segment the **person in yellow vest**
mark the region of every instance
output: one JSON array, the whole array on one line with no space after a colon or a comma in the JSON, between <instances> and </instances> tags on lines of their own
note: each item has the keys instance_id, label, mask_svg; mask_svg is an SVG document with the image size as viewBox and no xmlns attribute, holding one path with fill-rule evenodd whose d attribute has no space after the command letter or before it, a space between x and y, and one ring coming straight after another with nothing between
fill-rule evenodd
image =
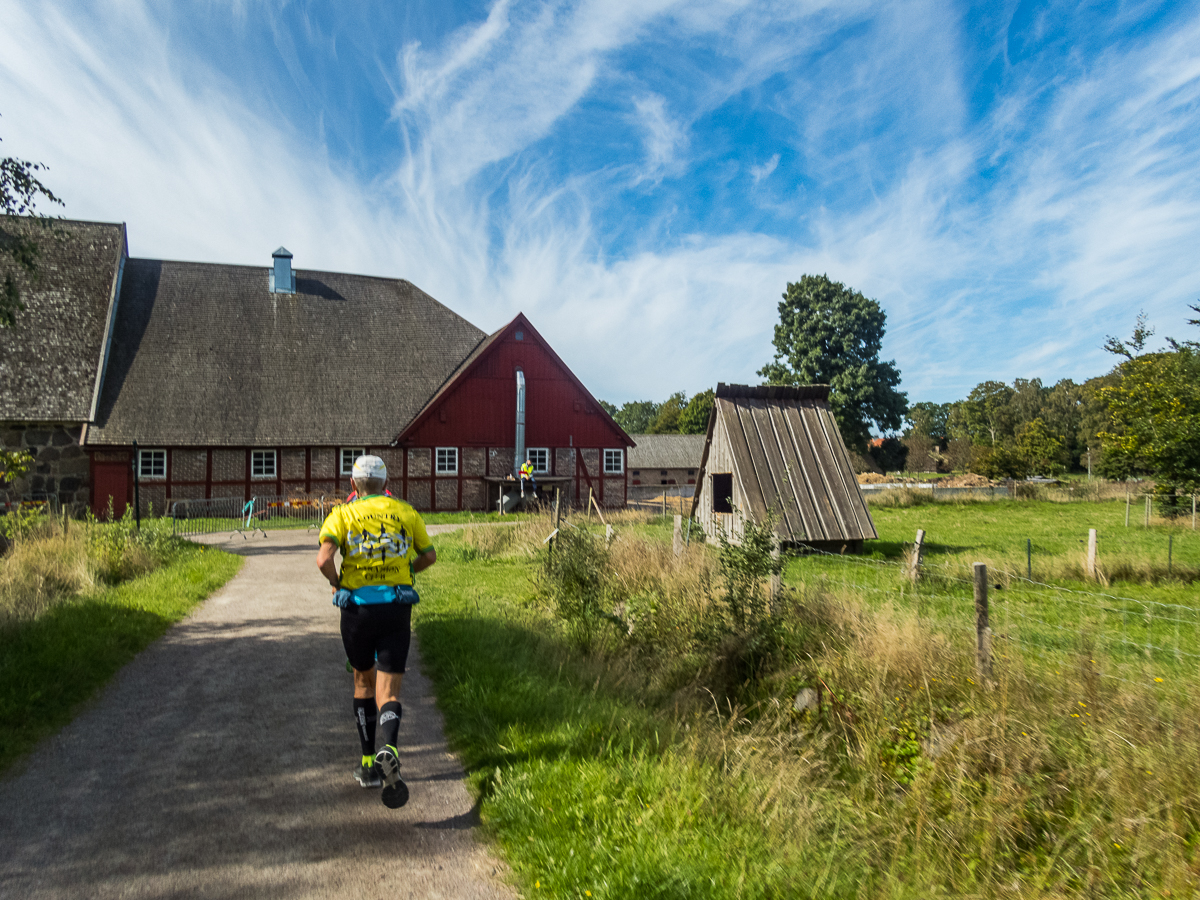
<instances>
[{"instance_id":1,"label":"person in yellow vest","mask_svg":"<svg viewBox=\"0 0 1200 900\"><path fill-rule=\"evenodd\" d=\"M523 499L525 496L527 482L533 496L536 497L536 492L537 488L534 476L534 466L531 460L527 458L520 468L519 471L521 494Z\"/></svg>"},{"instance_id":2,"label":"person in yellow vest","mask_svg":"<svg viewBox=\"0 0 1200 900\"><path fill-rule=\"evenodd\" d=\"M390 808L402 807L408 798L408 789L401 777L397 742L402 711L399 694L411 639L411 610L420 599L413 585L413 575L433 565L437 557L422 519L410 505L386 494L387 469L378 456L364 455L355 460L351 476L357 500L336 506L321 527L317 565L334 591L333 604L341 608L341 634L345 651L354 673L354 713L362 750L361 761L352 774L363 788L383 786L382 801ZM382 730L383 747L376 752L376 724ZM333 558L339 550L343 558L340 573Z\"/></svg>"}]
</instances>

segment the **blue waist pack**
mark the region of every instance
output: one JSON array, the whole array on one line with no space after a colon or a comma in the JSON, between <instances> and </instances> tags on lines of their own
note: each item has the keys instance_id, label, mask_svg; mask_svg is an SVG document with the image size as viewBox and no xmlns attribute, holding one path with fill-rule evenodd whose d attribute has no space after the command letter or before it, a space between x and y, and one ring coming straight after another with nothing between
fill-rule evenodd
<instances>
[{"instance_id":1,"label":"blue waist pack","mask_svg":"<svg viewBox=\"0 0 1200 900\"><path fill-rule=\"evenodd\" d=\"M333 596L332 603L340 608L346 608L352 605L377 605L395 602L412 605L418 603L420 599L416 590L410 585L392 586L378 585L352 589L339 588Z\"/></svg>"}]
</instances>

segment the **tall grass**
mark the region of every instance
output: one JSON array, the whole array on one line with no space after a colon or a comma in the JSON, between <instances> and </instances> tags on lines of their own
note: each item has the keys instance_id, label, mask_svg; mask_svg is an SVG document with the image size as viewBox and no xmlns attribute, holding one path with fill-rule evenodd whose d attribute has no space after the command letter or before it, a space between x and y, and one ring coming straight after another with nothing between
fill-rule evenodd
<instances>
[{"instance_id":1,"label":"tall grass","mask_svg":"<svg viewBox=\"0 0 1200 900\"><path fill-rule=\"evenodd\" d=\"M732 611L719 547L694 547L675 558L657 523L631 522L608 548L599 533L554 548L595 565L592 640L579 642L573 618L584 608L561 600L540 539L549 531L542 522L484 565L454 561L429 573L437 596L421 609L417 626L454 734L481 794L483 819L503 844L527 893L603 897L1076 897L1193 896L1200 870L1200 703L1174 685L1145 686L1098 678L1104 660L1081 652L1047 662L1000 644L994 682L986 684L975 674L972 639L964 632L934 630L905 605L867 602L844 584L818 577L791 584L774 611L740 624ZM964 505L946 511L970 517L977 508Z\"/></svg>"},{"instance_id":2,"label":"tall grass","mask_svg":"<svg viewBox=\"0 0 1200 900\"><path fill-rule=\"evenodd\" d=\"M235 574L242 558L172 538L169 521L146 520L139 532L130 519L109 523L28 520L14 534L16 542L0 560L0 773L69 720L77 709L134 656Z\"/></svg>"},{"instance_id":3,"label":"tall grass","mask_svg":"<svg viewBox=\"0 0 1200 900\"><path fill-rule=\"evenodd\" d=\"M0 629L31 621L56 605L90 595L105 588L147 573L170 560L181 544L171 537L169 521L149 518L138 531L131 514L124 517L108 524L89 519L80 523L48 515L22 522L12 533L10 550L0 558Z\"/></svg>"}]
</instances>

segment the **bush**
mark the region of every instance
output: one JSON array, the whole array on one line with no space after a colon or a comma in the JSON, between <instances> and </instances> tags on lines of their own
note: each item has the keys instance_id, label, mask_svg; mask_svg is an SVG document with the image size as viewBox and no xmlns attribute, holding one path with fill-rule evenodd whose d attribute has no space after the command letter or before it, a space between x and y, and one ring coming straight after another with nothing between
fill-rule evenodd
<instances>
[{"instance_id":1,"label":"bush","mask_svg":"<svg viewBox=\"0 0 1200 900\"><path fill-rule=\"evenodd\" d=\"M598 629L606 619L611 619L608 583L611 566L609 552L602 539L581 528L562 526L547 557L542 592L570 628L575 642L585 652L592 648Z\"/></svg>"}]
</instances>

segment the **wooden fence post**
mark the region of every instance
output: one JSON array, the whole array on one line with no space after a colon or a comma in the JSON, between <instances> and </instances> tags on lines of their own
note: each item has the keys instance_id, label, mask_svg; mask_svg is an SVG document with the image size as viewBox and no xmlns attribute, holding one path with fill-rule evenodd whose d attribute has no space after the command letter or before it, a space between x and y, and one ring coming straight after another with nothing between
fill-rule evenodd
<instances>
[{"instance_id":1,"label":"wooden fence post","mask_svg":"<svg viewBox=\"0 0 1200 900\"><path fill-rule=\"evenodd\" d=\"M770 581L770 609L772 617L778 615L779 600L782 590L782 585L781 572L773 572ZM773 547L771 554L773 561L778 561L780 556L780 547L777 539Z\"/></svg>"},{"instance_id":2,"label":"wooden fence post","mask_svg":"<svg viewBox=\"0 0 1200 900\"><path fill-rule=\"evenodd\" d=\"M974 565L974 597L975 605L977 646L976 650L978 675L984 679L990 679L992 675L991 634L989 624L987 565L978 561Z\"/></svg>"},{"instance_id":3,"label":"wooden fence post","mask_svg":"<svg viewBox=\"0 0 1200 900\"><path fill-rule=\"evenodd\" d=\"M1196 529L1196 513L1197 507L1196 496L1194 493L1192 496L1192 530L1195 531Z\"/></svg>"},{"instance_id":4,"label":"wooden fence post","mask_svg":"<svg viewBox=\"0 0 1200 900\"><path fill-rule=\"evenodd\" d=\"M675 556L681 556L683 549L683 540L682 515L675 515L673 522L673 552Z\"/></svg>"},{"instance_id":5,"label":"wooden fence post","mask_svg":"<svg viewBox=\"0 0 1200 900\"><path fill-rule=\"evenodd\" d=\"M1131 500L1130 493L1127 488L1126 498L1125 519L1125 527L1128 528L1129 526L1130 510L1130 504Z\"/></svg>"},{"instance_id":6,"label":"wooden fence post","mask_svg":"<svg viewBox=\"0 0 1200 900\"><path fill-rule=\"evenodd\" d=\"M1031 539L1027 539L1027 579L1032 582L1032 550Z\"/></svg>"},{"instance_id":7,"label":"wooden fence post","mask_svg":"<svg viewBox=\"0 0 1200 900\"><path fill-rule=\"evenodd\" d=\"M1170 576L1172 569L1173 543L1173 535L1169 535L1168 552L1168 576Z\"/></svg>"},{"instance_id":8,"label":"wooden fence post","mask_svg":"<svg viewBox=\"0 0 1200 900\"><path fill-rule=\"evenodd\" d=\"M1097 529L1090 529L1088 538L1086 564L1085 572L1088 578L1095 580L1096 576L1097 536Z\"/></svg>"},{"instance_id":9,"label":"wooden fence post","mask_svg":"<svg viewBox=\"0 0 1200 900\"><path fill-rule=\"evenodd\" d=\"M555 488L554 519L554 531L557 532L560 524L560 505L561 493L559 488ZM548 550L548 558L552 560L554 546L555 542L555 538L550 538ZM503 505L503 495L502 493L501 508Z\"/></svg>"},{"instance_id":10,"label":"wooden fence post","mask_svg":"<svg viewBox=\"0 0 1200 900\"><path fill-rule=\"evenodd\" d=\"M606 524L605 527L606 531L605 534L605 538L606 546L610 545L613 539L613 526L610 524Z\"/></svg>"},{"instance_id":11,"label":"wooden fence post","mask_svg":"<svg viewBox=\"0 0 1200 900\"><path fill-rule=\"evenodd\" d=\"M910 568L909 577L912 584L917 584L919 580L923 549L923 543L926 532L922 529L918 529L916 533L916 538L911 553Z\"/></svg>"},{"instance_id":12,"label":"wooden fence post","mask_svg":"<svg viewBox=\"0 0 1200 900\"><path fill-rule=\"evenodd\" d=\"M1145 512L1145 519L1144 524L1146 528L1150 527L1152 499L1150 495L1146 495Z\"/></svg>"}]
</instances>

